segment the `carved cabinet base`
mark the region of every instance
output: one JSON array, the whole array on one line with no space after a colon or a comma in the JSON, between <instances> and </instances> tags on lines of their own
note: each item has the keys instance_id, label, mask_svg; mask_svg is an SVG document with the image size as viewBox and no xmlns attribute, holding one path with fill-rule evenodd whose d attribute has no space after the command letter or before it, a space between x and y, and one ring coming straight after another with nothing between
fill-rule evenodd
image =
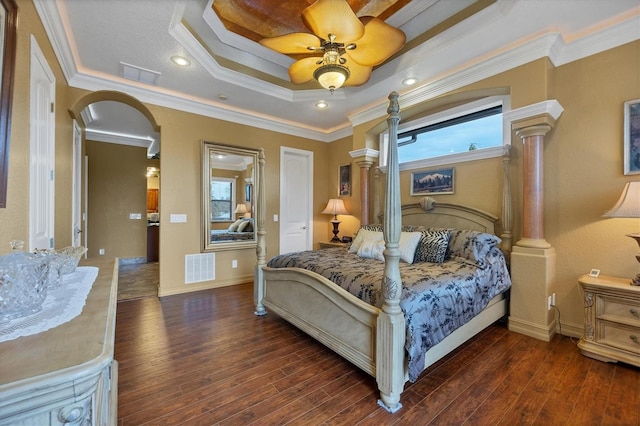
<instances>
[{"instance_id":1,"label":"carved cabinet base","mask_svg":"<svg viewBox=\"0 0 640 426\"><path fill-rule=\"evenodd\" d=\"M0 343L0 425L56 426L61 425L104 426L117 425L117 391L118 365L114 358L115 317L118 267L117 262L112 259L90 263L83 261L87 266L99 267L98 275L87 298L81 314L68 322L43 332Z\"/></svg>"}]
</instances>

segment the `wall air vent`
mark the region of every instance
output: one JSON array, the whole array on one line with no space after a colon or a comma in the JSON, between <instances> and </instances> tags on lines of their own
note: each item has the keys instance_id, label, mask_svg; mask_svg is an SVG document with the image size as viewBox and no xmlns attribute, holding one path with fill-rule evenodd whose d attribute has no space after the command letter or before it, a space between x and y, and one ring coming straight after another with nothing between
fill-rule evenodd
<instances>
[{"instance_id":1,"label":"wall air vent","mask_svg":"<svg viewBox=\"0 0 640 426\"><path fill-rule=\"evenodd\" d=\"M153 85L157 85L161 73L159 72L146 69L122 62L120 62L120 75L124 78L135 81L138 81L147 84Z\"/></svg>"},{"instance_id":2,"label":"wall air vent","mask_svg":"<svg viewBox=\"0 0 640 426\"><path fill-rule=\"evenodd\" d=\"M204 254L185 255L185 284L215 280L215 253L202 253Z\"/></svg>"}]
</instances>

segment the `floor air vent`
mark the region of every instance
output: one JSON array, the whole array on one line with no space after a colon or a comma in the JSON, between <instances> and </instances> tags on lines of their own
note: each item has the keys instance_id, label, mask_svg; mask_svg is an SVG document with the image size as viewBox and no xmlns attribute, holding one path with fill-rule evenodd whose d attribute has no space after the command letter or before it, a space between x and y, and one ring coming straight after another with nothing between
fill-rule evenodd
<instances>
[{"instance_id":1,"label":"floor air vent","mask_svg":"<svg viewBox=\"0 0 640 426\"><path fill-rule=\"evenodd\" d=\"M205 281L215 280L215 253L202 253L204 254L185 255L185 282L186 284Z\"/></svg>"}]
</instances>

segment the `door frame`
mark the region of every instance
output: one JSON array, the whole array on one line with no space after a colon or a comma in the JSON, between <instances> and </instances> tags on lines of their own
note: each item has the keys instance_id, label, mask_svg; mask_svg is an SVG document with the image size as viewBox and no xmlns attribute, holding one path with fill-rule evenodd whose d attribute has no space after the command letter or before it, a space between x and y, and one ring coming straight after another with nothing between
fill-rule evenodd
<instances>
[{"instance_id":1,"label":"door frame","mask_svg":"<svg viewBox=\"0 0 640 426\"><path fill-rule=\"evenodd\" d=\"M309 164L308 171L308 179L310 186L307 191L308 197L308 204L307 206L308 216L306 220L307 246L303 249L310 250L313 248L313 184L313 152L284 146L281 146L280 153L280 204L279 208L280 214L280 223L287 223L287 195L299 196L301 194L288 194L289 189L285 177L285 163L284 159L287 154L293 154L306 158ZM282 224L279 227L279 248L283 247L280 243L284 237L284 230Z\"/></svg>"},{"instance_id":2,"label":"door frame","mask_svg":"<svg viewBox=\"0 0 640 426\"><path fill-rule=\"evenodd\" d=\"M29 251L39 248L54 248L55 222L55 94L56 79L47 61L34 36L30 35L30 42L31 51L30 60L30 140L30 151L29 172L30 176L29 191ZM37 70L42 73L48 81L48 96L46 105L42 104L43 100L35 84L34 76ZM45 247L37 247L36 233L40 229L44 229L47 235L48 241ZM40 134L35 126L40 122L43 117L39 117L38 111L48 111L45 116L47 123L44 136ZM44 155L39 155L41 152L43 137L45 142Z\"/></svg>"}]
</instances>

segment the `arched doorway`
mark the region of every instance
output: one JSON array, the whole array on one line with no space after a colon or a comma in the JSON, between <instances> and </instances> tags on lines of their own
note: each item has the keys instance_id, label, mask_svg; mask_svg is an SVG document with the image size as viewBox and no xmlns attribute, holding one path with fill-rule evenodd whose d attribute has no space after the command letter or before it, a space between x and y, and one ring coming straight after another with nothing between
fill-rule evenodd
<instances>
[{"instance_id":1,"label":"arched doorway","mask_svg":"<svg viewBox=\"0 0 640 426\"><path fill-rule=\"evenodd\" d=\"M157 295L159 271L159 211L160 129L151 113L142 103L128 95L118 92L102 91L92 93L78 100L69 111L82 132L82 198L84 242L88 249L87 256L92 258L103 257L119 259L121 275L118 300ZM148 188L151 183L155 194L155 206L149 207L148 202ZM121 274L138 271L140 278L128 279ZM156 172L148 176L149 169Z\"/></svg>"}]
</instances>

